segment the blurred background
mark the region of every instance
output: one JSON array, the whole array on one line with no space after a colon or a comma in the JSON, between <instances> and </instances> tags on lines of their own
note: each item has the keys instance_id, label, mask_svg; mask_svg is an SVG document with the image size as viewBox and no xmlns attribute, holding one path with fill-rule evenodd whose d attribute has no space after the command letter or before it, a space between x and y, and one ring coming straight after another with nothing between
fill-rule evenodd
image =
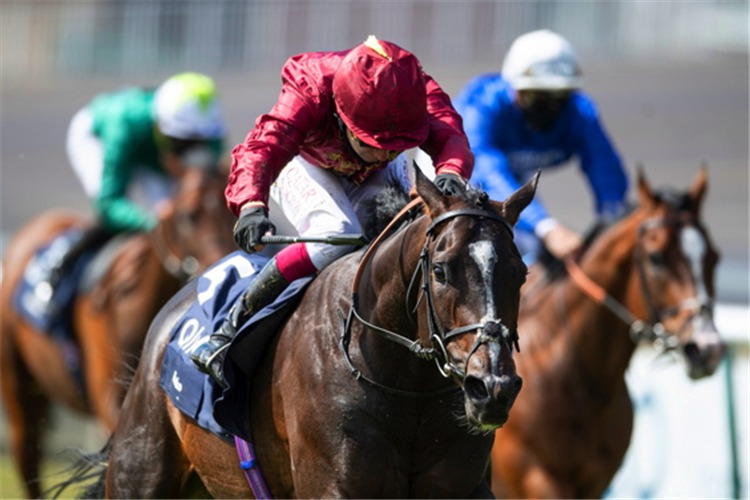
<instances>
[{"instance_id":1,"label":"blurred background","mask_svg":"<svg viewBox=\"0 0 750 500\"><path fill-rule=\"evenodd\" d=\"M607 495L614 498L747 498L750 406L748 364L748 137L748 1L500 1L348 0L274 1L4 0L0 6L2 38L2 98L0 218L3 244L24 222L45 209L63 206L88 211L88 202L66 159L64 145L69 119L97 93L132 84L156 86L174 73L190 70L207 73L217 80L230 129L230 144L241 142L259 114L269 111L279 93L279 70L288 56L307 51L343 50L361 42L371 33L416 53L426 70L453 96L477 73L499 71L505 53L517 35L547 27L567 37L579 53L584 73L584 88L598 104L605 127L621 153L632 180L640 163L652 184L686 188L704 161L709 167L709 189L704 219L723 256L718 270L716 324L731 344L730 357L710 380L689 383L680 365L658 357L649 347L640 348L628 376L638 416L630 453ZM592 199L576 166L541 175L539 195L558 219L583 232L593 221ZM56 413L56 434L48 446L53 453L71 445L96 450L103 437L86 419L61 410ZM7 451L7 434L3 423L0 451Z\"/></svg>"}]
</instances>

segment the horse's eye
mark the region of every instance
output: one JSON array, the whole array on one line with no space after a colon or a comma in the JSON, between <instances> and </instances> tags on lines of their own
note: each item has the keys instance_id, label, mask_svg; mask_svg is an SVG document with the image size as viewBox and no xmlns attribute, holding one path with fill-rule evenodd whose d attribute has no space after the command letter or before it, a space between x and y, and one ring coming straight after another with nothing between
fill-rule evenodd
<instances>
[{"instance_id":1,"label":"horse's eye","mask_svg":"<svg viewBox=\"0 0 750 500\"><path fill-rule=\"evenodd\" d=\"M651 252L648 254L648 258L651 264L655 266L660 267L664 266L665 262L665 258L663 252Z\"/></svg>"},{"instance_id":2,"label":"horse's eye","mask_svg":"<svg viewBox=\"0 0 750 500\"><path fill-rule=\"evenodd\" d=\"M433 274L437 282L441 284L445 284L446 282L446 274L442 266L438 264L434 264L433 267Z\"/></svg>"}]
</instances>

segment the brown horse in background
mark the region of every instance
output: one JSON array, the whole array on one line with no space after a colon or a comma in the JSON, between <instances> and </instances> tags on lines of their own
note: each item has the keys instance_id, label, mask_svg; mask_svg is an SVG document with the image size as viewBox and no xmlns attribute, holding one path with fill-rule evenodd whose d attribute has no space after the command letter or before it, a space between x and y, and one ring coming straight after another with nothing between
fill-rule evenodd
<instances>
[{"instance_id":1,"label":"brown horse in background","mask_svg":"<svg viewBox=\"0 0 750 500\"><path fill-rule=\"evenodd\" d=\"M523 290L519 326L522 336L522 355L517 359L518 370L525 380L524 389L505 428L497 432L492 455L493 491L498 498L601 498L617 471L628 448L633 424L633 410L624 375L639 340L650 340L660 349L682 353L691 380L711 375L724 357L725 347L713 323L714 275L719 256L699 216L708 182L704 166L687 193L653 192L640 169L638 177L639 206L624 218L601 232L584 252L578 263L568 262L568 273L553 278L537 265L532 268L532 278Z\"/></svg>"},{"instance_id":2,"label":"brown horse in background","mask_svg":"<svg viewBox=\"0 0 750 500\"><path fill-rule=\"evenodd\" d=\"M521 385L512 357L521 287L527 272L513 241L511 226L534 196L536 178L502 203L489 202L483 192L474 200L445 196L417 170L417 188L425 210L412 213L412 220L383 233L362 257L360 252L347 255L327 267L307 288L297 309L281 328L257 370L247 402L255 450L269 489L275 497L312 498L490 497L488 469L494 429L504 424ZM174 407L159 385L163 354L173 328L196 297L196 279L171 300L153 322L113 437L106 476L106 491L109 498L187 498L200 483L214 498L246 498L252 495L239 464L235 447L197 424Z\"/></svg>"},{"instance_id":3,"label":"brown horse in background","mask_svg":"<svg viewBox=\"0 0 750 500\"><path fill-rule=\"evenodd\" d=\"M65 361L62 345L44 332L37 331L15 312L12 298L28 263L36 251L68 228L85 227L92 223L87 217L69 212L52 211L41 214L19 230L5 250L1 288L0 335L0 371L3 400L8 417L11 450L30 497L40 497L39 467L42 456L42 440L46 427L50 402L54 401L95 418L107 432L114 429L125 390L125 381L131 378L149 325L160 308L185 282L189 276L204 269L237 247L231 237L233 217L222 202L226 178L209 169L189 168L185 170L178 182L178 189L158 226L152 232L130 235L118 249L109 267L92 289L76 297L73 313L73 326L80 355L85 388L76 381Z\"/></svg>"}]
</instances>

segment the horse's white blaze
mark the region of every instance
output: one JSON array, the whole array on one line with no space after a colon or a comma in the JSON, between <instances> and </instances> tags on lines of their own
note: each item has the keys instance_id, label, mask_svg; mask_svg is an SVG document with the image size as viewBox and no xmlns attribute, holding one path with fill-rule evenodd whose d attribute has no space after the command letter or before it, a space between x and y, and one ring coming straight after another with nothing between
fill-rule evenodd
<instances>
[{"instance_id":1,"label":"horse's white blaze","mask_svg":"<svg viewBox=\"0 0 750 500\"><path fill-rule=\"evenodd\" d=\"M484 240L470 244L469 247L470 254L477 264L485 286L486 292L486 301L485 316L481 322L495 321L496 312L494 308L494 302L492 282L493 278L493 270L498 259L493 246L489 241Z\"/></svg>"},{"instance_id":2,"label":"horse's white blaze","mask_svg":"<svg viewBox=\"0 0 750 500\"><path fill-rule=\"evenodd\" d=\"M701 233L694 227L684 227L680 234L680 240L683 251L691 266L695 280L697 304L707 304L711 302L705 285L702 262L707 250L707 245L705 240ZM693 330L694 328L693 340L701 348L716 344L720 341L712 320L710 311L707 316L700 314L695 315L692 320Z\"/></svg>"},{"instance_id":3,"label":"horse's white blaze","mask_svg":"<svg viewBox=\"0 0 750 500\"><path fill-rule=\"evenodd\" d=\"M690 226L682 229L680 233L680 240L683 251L691 266L696 282L696 290L698 299L702 302L708 301L708 294L705 285L702 262L706 252L706 243L702 235L695 227Z\"/></svg>"}]
</instances>

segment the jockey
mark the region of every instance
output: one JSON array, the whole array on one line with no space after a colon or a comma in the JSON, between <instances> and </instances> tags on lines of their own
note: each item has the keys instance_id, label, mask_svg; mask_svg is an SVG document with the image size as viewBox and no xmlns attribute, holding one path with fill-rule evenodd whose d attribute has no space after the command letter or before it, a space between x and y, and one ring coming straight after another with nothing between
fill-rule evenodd
<instances>
[{"instance_id":1,"label":"jockey","mask_svg":"<svg viewBox=\"0 0 750 500\"><path fill-rule=\"evenodd\" d=\"M268 213L269 196L277 202L286 218L295 226L302 237L362 232L361 222L366 214L363 202L374 197L386 183L396 181L406 191L410 186L405 150L420 147L431 156L436 166L435 184L446 194L457 194L464 189L472 171L473 159L461 122L447 95L433 79L425 73L414 55L392 43L370 37L363 43L347 51L306 53L291 57L282 68L282 86L279 100L268 114L261 115L243 143L235 147L226 195L229 208L239 216L233 235L240 247L249 253L262 250L261 236L276 232ZM230 343L242 325L256 312L270 303L293 281L319 271L356 247L298 243L284 248L269 261L243 295L231 308L223 324L192 355L193 362L224 386L223 361Z\"/></svg>"},{"instance_id":2,"label":"jockey","mask_svg":"<svg viewBox=\"0 0 750 500\"><path fill-rule=\"evenodd\" d=\"M195 73L183 73L170 77L157 89L129 87L96 96L89 104L75 114L68 129L67 152L72 166L92 204L98 223L77 241L56 266L50 278L52 290L78 256L121 232L149 231L156 226L161 203L171 197L180 168L188 164L195 166L218 166L226 130L213 80L207 76Z\"/></svg>"},{"instance_id":3,"label":"jockey","mask_svg":"<svg viewBox=\"0 0 750 500\"><path fill-rule=\"evenodd\" d=\"M537 170L561 166L576 156L596 199L596 213L603 218L614 218L623 210L628 183L622 163L600 122L598 110L590 97L579 90L582 85L581 71L576 53L567 40L547 29L526 33L514 41L505 58L501 74L485 74L472 79L453 102L463 118L476 163L471 180L479 185L494 199L503 200L527 181ZM549 252L559 260L573 254L581 247L582 239L578 233L562 225L548 214L537 196L522 213L516 229L516 241L527 262L535 258L542 242Z\"/></svg>"}]
</instances>

